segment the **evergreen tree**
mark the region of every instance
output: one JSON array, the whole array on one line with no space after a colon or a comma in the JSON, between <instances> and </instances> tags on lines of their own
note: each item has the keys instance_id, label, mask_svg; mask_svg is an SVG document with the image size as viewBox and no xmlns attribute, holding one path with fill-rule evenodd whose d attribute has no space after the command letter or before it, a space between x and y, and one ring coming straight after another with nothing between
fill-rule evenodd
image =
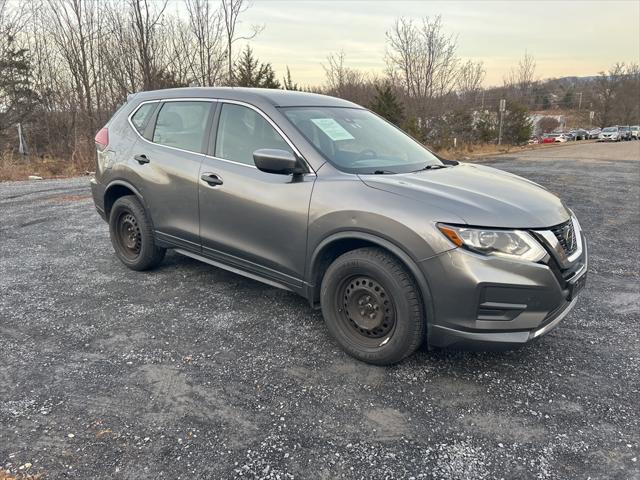
<instances>
[{"instance_id":1,"label":"evergreen tree","mask_svg":"<svg viewBox=\"0 0 640 480\"><path fill-rule=\"evenodd\" d=\"M393 90L392 86L389 82L385 82L382 86L375 84L376 95L369 107L370 109L396 125L401 125L404 115L404 111L403 107L398 100Z\"/></svg>"},{"instance_id":2,"label":"evergreen tree","mask_svg":"<svg viewBox=\"0 0 640 480\"><path fill-rule=\"evenodd\" d=\"M503 121L503 143L515 145L526 143L531 136L532 130L532 126L528 110L524 105L511 101L507 101L506 110Z\"/></svg>"},{"instance_id":3,"label":"evergreen tree","mask_svg":"<svg viewBox=\"0 0 640 480\"><path fill-rule=\"evenodd\" d=\"M246 46L241 55L239 60L236 62L234 75L235 85L243 87L254 87L258 86L260 70L259 61L253 55L252 49L248 46Z\"/></svg>"},{"instance_id":4,"label":"evergreen tree","mask_svg":"<svg viewBox=\"0 0 640 480\"><path fill-rule=\"evenodd\" d=\"M289 67L287 66L286 70L287 70L286 76L284 77L283 82L283 86L285 90L289 90L298 91L300 90L297 83L294 83L292 79Z\"/></svg>"},{"instance_id":5,"label":"evergreen tree","mask_svg":"<svg viewBox=\"0 0 640 480\"><path fill-rule=\"evenodd\" d=\"M411 136L415 139L421 142L424 141L424 136L421 129L416 117L410 117L403 123L402 128L407 134Z\"/></svg>"},{"instance_id":6,"label":"evergreen tree","mask_svg":"<svg viewBox=\"0 0 640 480\"><path fill-rule=\"evenodd\" d=\"M235 66L234 80L236 86L245 87L276 88L280 88L280 84L277 79L270 63L261 63L258 59L254 57L252 49L247 45Z\"/></svg>"},{"instance_id":7,"label":"evergreen tree","mask_svg":"<svg viewBox=\"0 0 640 480\"><path fill-rule=\"evenodd\" d=\"M565 94L562 103L564 107L569 108L573 108L574 106L574 93L573 89L568 89Z\"/></svg>"},{"instance_id":8,"label":"evergreen tree","mask_svg":"<svg viewBox=\"0 0 640 480\"><path fill-rule=\"evenodd\" d=\"M479 141L486 143L490 143L496 140L498 135L497 117L493 112L486 111L479 114L475 126L476 134Z\"/></svg>"},{"instance_id":9,"label":"evergreen tree","mask_svg":"<svg viewBox=\"0 0 640 480\"><path fill-rule=\"evenodd\" d=\"M0 132L7 134L14 131L14 126L19 123L28 121L33 113L37 105L37 96L31 86L31 63L26 49L16 47L12 37L8 37L4 50L0 52Z\"/></svg>"},{"instance_id":10,"label":"evergreen tree","mask_svg":"<svg viewBox=\"0 0 640 480\"><path fill-rule=\"evenodd\" d=\"M276 79L276 75L270 63L265 64L261 64L259 75L259 81L257 86L263 88L267 88L276 89L281 88L280 82Z\"/></svg>"}]
</instances>

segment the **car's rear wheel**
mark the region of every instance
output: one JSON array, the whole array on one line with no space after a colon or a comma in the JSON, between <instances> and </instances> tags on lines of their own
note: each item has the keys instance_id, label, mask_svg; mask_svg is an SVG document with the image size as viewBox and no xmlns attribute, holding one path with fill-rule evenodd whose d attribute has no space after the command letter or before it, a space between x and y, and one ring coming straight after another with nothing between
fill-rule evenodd
<instances>
[{"instance_id":1,"label":"car's rear wheel","mask_svg":"<svg viewBox=\"0 0 640 480\"><path fill-rule=\"evenodd\" d=\"M324 318L330 332L344 350L356 358L372 364L385 365L396 363L413 353L423 342L426 329L420 292L413 278L396 258L379 248L362 248L345 253L336 259L329 267L322 280L321 293L321 304Z\"/></svg>"},{"instance_id":2,"label":"car's rear wheel","mask_svg":"<svg viewBox=\"0 0 640 480\"><path fill-rule=\"evenodd\" d=\"M146 270L157 266L164 258L167 249L159 247L155 244L152 225L142 205L136 196L131 195L121 197L115 201L111 209L109 220L110 236L113 247L118 258L129 268L135 270Z\"/></svg>"}]
</instances>

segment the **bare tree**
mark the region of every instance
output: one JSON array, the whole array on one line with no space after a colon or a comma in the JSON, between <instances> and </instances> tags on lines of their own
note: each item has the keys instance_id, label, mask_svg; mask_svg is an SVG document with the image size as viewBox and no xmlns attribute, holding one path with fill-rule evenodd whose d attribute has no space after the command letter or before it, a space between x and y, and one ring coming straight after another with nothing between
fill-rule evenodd
<instances>
[{"instance_id":1,"label":"bare tree","mask_svg":"<svg viewBox=\"0 0 640 480\"><path fill-rule=\"evenodd\" d=\"M640 122L640 65L634 63L627 66L621 79L619 87L619 94L616 100L615 105L618 116L617 120L624 125L637 124Z\"/></svg>"},{"instance_id":2,"label":"bare tree","mask_svg":"<svg viewBox=\"0 0 640 480\"><path fill-rule=\"evenodd\" d=\"M232 47L234 43L240 40L251 40L263 30L263 26L253 25L251 28L251 33L245 36L237 36L236 29L240 15L246 11L251 5L244 0L222 0L222 9L226 39L226 46L228 69L228 80L229 84L233 84L234 77L233 74L233 64Z\"/></svg>"},{"instance_id":3,"label":"bare tree","mask_svg":"<svg viewBox=\"0 0 640 480\"><path fill-rule=\"evenodd\" d=\"M521 98L529 97L536 82L535 72L536 70L536 63L535 59L532 55L525 51L523 58L518 63L517 67L511 69L508 75L504 78L503 82L506 87Z\"/></svg>"},{"instance_id":4,"label":"bare tree","mask_svg":"<svg viewBox=\"0 0 640 480\"><path fill-rule=\"evenodd\" d=\"M26 20L24 17L25 10L19 7L18 5L10 3L9 0L0 0L0 51L2 51L6 48L8 41L14 39L24 25Z\"/></svg>"},{"instance_id":5,"label":"bare tree","mask_svg":"<svg viewBox=\"0 0 640 480\"><path fill-rule=\"evenodd\" d=\"M151 0L129 0L129 6L133 31L136 41L136 50L137 60L142 73L143 89L148 90L158 88L158 80L161 73L161 67L158 63L159 51L161 47L157 34L163 14L167 6L168 0L163 0L160 2L155 2Z\"/></svg>"},{"instance_id":6,"label":"bare tree","mask_svg":"<svg viewBox=\"0 0 640 480\"><path fill-rule=\"evenodd\" d=\"M345 53L341 50L339 53L330 54L327 58L327 65L323 64L322 66L325 72L327 85L329 89L339 92L348 85L362 83L363 81L363 74L357 70L349 68L345 64Z\"/></svg>"},{"instance_id":7,"label":"bare tree","mask_svg":"<svg viewBox=\"0 0 640 480\"><path fill-rule=\"evenodd\" d=\"M226 25L224 21L221 9L214 8L209 0L186 0L186 5L189 17L188 21L189 29L195 40L195 54L196 58L192 65L192 72L197 84L201 86L212 86L220 83L226 55L223 38Z\"/></svg>"},{"instance_id":8,"label":"bare tree","mask_svg":"<svg viewBox=\"0 0 640 480\"><path fill-rule=\"evenodd\" d=\"M455 89L458 70L458 59L456 55L457 45L457 37L444 33L440 15L432 18L425 16L417 26L412 19L404 18L397 19L392 29L386 34L388 43L387 61L389 70L397 72L409 97L421 101L444 96L450 93Z\"/></svg>"},{"instance_id":9,"label":"bare tree","mask_svg":"<svg viewBox=\"0 0 640 480\"><path fill-rule=\"evenodd\" d=\"M49 33L59 53L66 63L83 116L82 123L86 128L87 138L92 138L95 128L95 119L94 112L95 108L94 87L98 75L95 63L96 59L97 42L101 34L100 30L101 25L96 3L88 0L47 0L50 25Z\"/></svg>"},{"instance_id":10,"label":"bare tree","mask_svg":"<svg viewBox=\"0 0 640 480\"><path fill-rule=\"evenodd\" d=\"M459 95L462 101L466 102L470 100L474 100L481 89L486 73L483 62L474 62L470 60L461 65L457 78L457 82L456 87Z\"/></svg>"},{"instance_id":11,"label":"bare tree","mask_svg":"<svg viewBox=\"0 0 640 480\"><path fill-rule=\"evenodd\" d=\"M551 132L560 126L560 123L555 117L547 116L541 118L538 122L538 127L542 133L547 133Z\"/></svg>"},{"instance_id":12,"label":"bare tree","mask_svg":"<svg viewBox=\"0 0 640 480\"><path fill-rule=\"evenodd\" d=\"M132 29L128 11L123 11L115 2L105 10L106 20L109 26L109 35L105 36L100 51L103 68L102 77L111 102L112 109L126 97L128 93L134 92L142 88L142 77L136 55L130 53L136 51L136 39Z\"/></svg>"},{"instance_id":13,"label":"bare tree","mask_svg":"<svg viewBox=\"0 0 640 480\"><path fill-rule=\"evenodd\" d=\"M600 72L595 82L596 108L597 121L601 127L605 127L609 125L614 121L616 116L614 110L620 91L620 87L624 77L625 71L625 67L624 63L617 63L607 72Z\"/></svg>"},{"instance_id":14,"label":"bare tree","mask_svg":"<svg viewBox=\"0 0 640 480\"><path fill-rule=\"evenodd\" d=\"M346 66L345 61L345 54L343 50L337 53L331 54L327 57L327 64L322 65L325 72L326 82L326 93L333 95L362 104L366 104L370 101L370 97L374 94L372 84L369 93L367 89L368 80L364 74L359 71Z\"/></svg>"}]
</instances>

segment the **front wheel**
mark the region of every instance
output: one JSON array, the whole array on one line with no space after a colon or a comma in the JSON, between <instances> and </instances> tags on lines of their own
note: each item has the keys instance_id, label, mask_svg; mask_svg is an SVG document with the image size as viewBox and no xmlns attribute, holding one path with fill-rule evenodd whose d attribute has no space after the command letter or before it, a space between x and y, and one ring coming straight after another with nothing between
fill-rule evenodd
<instances>
[{"instance_id":1,"label":"front wheel","mask_svg":"<svg viewBox=\"0 0 640 480\"><path fill-rule=\"evenodd\" d=\"M109 218L110 236L113 247L118 258L129 268L135 270L148 270L158 265L164 258L167 249L156 246L153 233L153 228L144 208L136 196L130 195L121 197L113 204Z\"/></svg>"},{"instance_id":2,"label":"front wheel","mask_svg":"<svg viewBox=\"0 0 640 480\"><path fill-rule=\"evenodd\" d=\"M331 334L347 353L362 361L379 365L389 365L400 361L414 352L423 342L426 329L420 292L413 278L396 258L379 248L362 248L345 253L337 258L329 267L323 278L321 288L321 303L324 319Z\"/></svg>"}]
</instances>

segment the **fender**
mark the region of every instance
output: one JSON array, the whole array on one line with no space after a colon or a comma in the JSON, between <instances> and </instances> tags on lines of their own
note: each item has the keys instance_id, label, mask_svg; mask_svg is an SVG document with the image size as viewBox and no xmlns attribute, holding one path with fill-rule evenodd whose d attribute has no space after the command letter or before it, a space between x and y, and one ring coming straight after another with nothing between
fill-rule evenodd
<instances>
[{"instance_id":1,"label":"fender","mask_svg":"<svg viewBox=\"0 0 640 480\"><path fill-rule=\"evenodd\" d=\"M418 285L421 295L423 303L423 309L427 326L427 335L429 335L431 326L431 319L434 318L433 304L429 286L424 274L422 273L415 260L400 247L394 243L371 233L360 231L342 231L333 234L322 240L315 249L309 260L309 274L307 278L311 281L308 283L309 293L308 297L312 305L316 301L314 293L317 287L313 282L315 278L319 258L322 251L330 244L336 241L344 239L352 239L363 240L379 246L387 250L399 259L412 275Z\"/></svg>"},{"instance_id":2,"label":"fender","mask_svg":"<svg viewBox=\"0 0 640 480\"><path fill-rule=\"evenodd\" d=\"M126 180L119 179L115 179L108 183L105 189L104 194L105 198L111 188L115 186L123 186L131 190L136 195L143 205L145 205L143 196L138 189Z\"/></svg>"},{"instance_id":3,"label":"fender","mask_svg":"<svg viewBox=\"0 0 640 480\"><path fill-rule=\"evenodd\" d=\"M137 188L129 182L125 180L121 179L116 179L109 182L106 187L103 195L103 204L105 208L105 216L106 214L106 203L104 200L107 196L108 192L113 188L119 186L125 187L133 192L139 200L142 205L149 220L153 229L154 224L153 219L142 195L138 188Z\"/></svg>"}]
</instances>

